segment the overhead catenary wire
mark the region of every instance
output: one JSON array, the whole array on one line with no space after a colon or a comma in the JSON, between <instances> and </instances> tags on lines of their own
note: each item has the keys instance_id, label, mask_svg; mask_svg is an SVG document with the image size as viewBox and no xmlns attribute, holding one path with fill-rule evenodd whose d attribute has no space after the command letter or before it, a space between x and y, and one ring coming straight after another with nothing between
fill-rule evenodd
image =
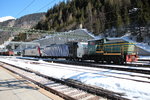
<instances>
[{"instance_id":1,"label":"overhead catenary wire","mask_svg":"<svg viewBox=\"0 0 150 100\"><path fill-rule=\"evenodd\" d=\"M51 1L47 4L42 7L38 10L35 12L38 12L45 8L46 7L51 4L55 1L57 0L52 0L54 1Z\"/></svg>"},{"instance_id":2,"label":"overhead catenary wire","mask_svg":"<svg viewBox=\"0 0 150 100\"><path fill-rule=\"evenodd\" d=\"M15 17L16 17L22 13L24 11L36 1L34 0L32 0L27 6L18 13L17 13Z\"/></svg>"}]
</instances>

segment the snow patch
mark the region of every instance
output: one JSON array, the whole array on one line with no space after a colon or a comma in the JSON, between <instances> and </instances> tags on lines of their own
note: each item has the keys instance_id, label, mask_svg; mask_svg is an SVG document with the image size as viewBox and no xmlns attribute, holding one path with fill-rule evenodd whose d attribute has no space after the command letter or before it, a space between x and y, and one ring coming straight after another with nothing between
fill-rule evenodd
<instances>
[{"instance_id":1,"label":"snow patch","mask_svg":"<svg viewBox=\"0 0 150 100\"><path fill-rule=\"evenodd\" d=\"M2 22L12 19L17 19L11 16L4 16L6 17L1 17L0 20L0 22Z\"/></svg>"},{"instance_id":2,"label":"snow patch","mask_svg":"<svg viewBox=\"0 0 150 100\"><path fill-rule=\"evenodd\" d=\"M129 40L129 36L124 36L120 38L122 38L122 39L131 43L135 43L136 46L145 50L146 51L150 52L150 46L148 44L144 43L140 43L133 41L130 39Z\"/></svg>"}]
</instances>

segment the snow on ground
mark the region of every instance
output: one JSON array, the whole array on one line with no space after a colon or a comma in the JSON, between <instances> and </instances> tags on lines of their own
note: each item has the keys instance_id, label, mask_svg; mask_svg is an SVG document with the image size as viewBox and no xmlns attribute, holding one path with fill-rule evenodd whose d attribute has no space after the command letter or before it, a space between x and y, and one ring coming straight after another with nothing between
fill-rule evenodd
<instances>
[{"instance_id":1,"label":"snow on ground","mask_svg":"<svg viewBox=\"0 0 150 100\"><path fill-rule=\"evenodd\" d=\"M150 46L148 44L144 43L137 43L137 46L149 52L150 52Z\"/></svg>"},{"instance_id":2,"label":"snow on ground","mask_svg":"<svg viewBox=\"0 0 150 100\"><path fill-rule=\"evenodd\" d=\"M136 46L145 50L149 52L150 52L150 46L146 43L139 43L135 41L134 41L129 38L131 36L126 35L119 38L122 39L131 43L135 43Z\"/></svg>"},{"instance_id":3,"label":"snow on ground","mask_svg":"<svg viewBox=\"0 0 150 100\"><path fill-rule=\"evenodd\" d=\"M118 67L119 68L119 67L123 67L123 68L129 68L129 69L150 70L150 68L148 67L143 68L143 67L122 66L122 65L103 65L103 66L108 66L108 67L111 66L111 67ZM143 65L150 65L150 64L143 64ZM129 62L128 64L130 64ZM135 62L136 63L136 62ZM141 63L142 64L142 63Z\"/></svg>"},{"instance_id":4,"label":"snow on ground","mask_svg":"<svg viewBox=\"0 0 150 100\"><path fill-rule=\"evenodd\" d=\"M17 65L17 66L38 71L43 74L56 78L61 79L72 79L80 81L86 84L94 85L100 87L117 92L123 93L125 95L123 96L133 100L150 100L150 85L149 83L137 82L136 81L121 79L108 76L111 75L110 72L115 72L112 70L102 69L97 72L93 71L89 69L89 71L80 70L79 67L80 66L69 65L52 63L48 63L41 60L36 62L37 63L32 63L26 60L26 61L19 60L14 58L15 59L10 58L6 58L0 57L0 61L6 62L12 64ZM72 70L68 67L76 67L76 69ZM128 77L135 78L132 76L128 76L124 75L125 78ZM149 81L150 81L150 79L144 79L142 80ZM133 75L131 74L133 73L129 72L127 73ZM139 77L135 77L136 80ZM120 77L119 73L118 76L119 77ZM123 75L121 76L122 78L123 76ZM101 75L104 74L106 75ZM146 76L148 76L150 77L149 75ZM139 80L141 79L140 77ZM113 73L112 75L114 75Z\"/></svg>"},{"instance_id":5,"label":"snow on ground","mask_svg":"<svg viewBox=\"0 0 150 100\"><path fill-rule=\"evenodd\" d=\"M139 59L150 60L150 56L140 56Z\"/></svg>"}]
</instances>

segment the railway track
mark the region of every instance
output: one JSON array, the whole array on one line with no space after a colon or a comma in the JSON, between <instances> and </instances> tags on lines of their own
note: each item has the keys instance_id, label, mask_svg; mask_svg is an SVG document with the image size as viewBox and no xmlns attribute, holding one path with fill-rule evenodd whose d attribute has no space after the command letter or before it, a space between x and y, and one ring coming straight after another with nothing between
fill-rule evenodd
<instances>
[{"instance_id":1,"label":"railway track","mask_svg":"<svg viewBox=\"0 0 150 100\"><path fill-rule=\"evenodd\" d=\"M127 63L126 66L138 67L149 68L150 68L150 61L137 61L139 62Z\"/></svg>"},{"instance_id":2,"label":"railway track","mask_svg":"<svg viewBox=\"0 0 150 100\"><path fill-rule=\"evenodd\" d=\"M137 67L141 67L146 68L150 67L150 60L139 60L138 62L128 63L124 64L124 66L128 66ZM23 59L34 60L39 61L37 60L41 59L45 61L50 61L59 62L63 62L66 60L62 60L52 59L47 58L33 57L16 57L19 59ZM99 63L87 61L82 61L82 63L86 63L87 65L87 63L100 64L102 65L102 63ZM74 63L78 62L76 63L81 63L81 61L71 61L67 60L69 61L65 61L69 63L74 62L72 63L76 62ZM105 65L108 63L104 64ZM112 64L107 64L110 65ZM116 65L115 63L114 65Z\"/></svg>"},{"instance_id":3,"label":"railway track","mask_svg":"<svg viewBox=\"0 0 150 100\"><path fill-rule=\"evenodd\" d=\"M62 97L67 100L105 100L107 97L107 99L116 100L129 100L127 99L122 97L123 94L118 93L110 91L95 87L85 85L79 82L72 80L60 80L50 77L43 75L38 72L33 71L17 67L18 66L11 65L6 63L0 62L0 66L1 66L9 70L14 73L15 73L26 79L27 79L32 82L40 86L41 87L45 88L45 89Z\"/></svg>"},{"instance_id":4,"label":"railway track","mask_svg":"<svg viewBox=\"0 0 150 100\"><path fill-rule=\"evenodd\" d=\"M130 70L134 70L136 71L128 71L131 72L135 72L137 73L132 73L132 74L127 72L123 70L120 69L128 69L126 68L120 68L119 66L120 70L119 71L115 71L117 69L118 69L118 67L116 68L117 67L112 67L107 69L108 68L103 68L105 69L107 70L104 70L99 68L102 68L100 67L96 68L94 65L95 68L92 67L92 69L90 65L89 64L87 68L86 66L87 64L84 66L84 64L82 63L84 67L72 66L68 66L68 68L66 65L52 64L45 63L41 63L41 65L47 67L45 66L49 67L49 65L53 65L53 67L60 69L66 69L74 71L78 70L76 71L80 72L84 71L82 72L95 73L96 75L96 72L98 76L115 77L113 78L124 79L134 81L141 82L150 83L150 81L147 79L150 79L150 76L148 75L146 75L142 73L138 74L136 70L138 70L140 69L132 69ZM110 70L107 74L107 72L108 69L112 69L110 68L116 69L114 70L113 69L110 73ZM59 61L58 61L57 60L55 61L60 63L60 62L64 62L62 61L59 62ZM103 66L109 67L109 65L105 65ZM145 80L141 80L137 78L141 78ZM99 63L98 66L100 66ZM86 62L88 63L90 62ZM99 73L100 72L102 73ZM125 77L122 77L123 76Z\"/></svg>"},{"instance_id":5,"label":"railway track","mask_svg":"<svg viewBox=\"0 0 150 100\"><path fill-rule=\"evenodd\" d=\"M130 73L119 71L115 71L107 72L108 70L97 68L86 67L76 66L69 66L61 64L53 63L54 64L50 63L39 63L41 66L48 67L50 66L54 68L62 69L66 69L72 71L85 72L93 74L91 73L93 73L97 75L98 76L114 77L115 78L124 79L134 81L141 82L150 83L150 81L148 79L150 79L150 75L146 75L133 73L132 74ZM134 77L143 78L144 80L137 79ZM31 61L31 63L37 63L33 61L33 62ZM129 78L128 76L133 76ZM121 77L124 76L126 77ZM147 82L146 80L147 79Z\"/></svg>"},{"instance_id":6,"label":"railway track","mask_svg":"<svg viewBox=\"0 0 150 100\"><path fill-rule=\"evenodd\" d=\"M93 67L106 69L117 70L122 71L133 72L137 73L146 74L150 75L150 70L144 69L142 69L143 67L140 68L140 67L135 68L131 66L132 67L128 67L124 66L124 67L120 65L119 64L119 68L118 65L112 65L114 66L110 65L112 66L104 64L100 64L96 63L95 65L95 62L82 62L68 61L58 61L54 60L55 63L59 63L63 64L61 63L66 64L78 65L82 66Z\"/></svg>"}]
</instances>

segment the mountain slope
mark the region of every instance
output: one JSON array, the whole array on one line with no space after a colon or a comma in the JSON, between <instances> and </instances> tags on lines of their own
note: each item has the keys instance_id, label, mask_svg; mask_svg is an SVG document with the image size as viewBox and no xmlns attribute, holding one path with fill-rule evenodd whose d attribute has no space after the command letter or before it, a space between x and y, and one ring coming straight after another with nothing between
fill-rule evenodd
<instances>
[{"instance_id":1,"label":"mountain slope","mask_svg":"<svg viewBox=\"0 0 150 100\"><path fill-rule=\"evenodd\" d=\"M3 26L11 27L26 28L30 28L37 24L40 20L42 20L43 17L44 19L45 13L36 13L32 14L26 15L22 17L15 20L13 19L2 22L0 22L0 25Z\"/></svg>"},{"instance_id":2,"label":"mountain slope","mask_svg":"<svg viewBox=\"0 0 150 100\"><path fill-rule=\"evenodd\" d=\"M16 19L12 19L2 22L0 22L0 26L2 26L5 27L3 26L10 27L15 27L28 29L34 27L39 21L45 17L45 13L34 13L36 14L32 14L26 15L20 18ZM1 32L0 30L0 43L1 45L4 41L8 40L11 35L12 34L16 34L14 35L19 34L21 33L16 32L10 32L12 33L8 32Z\"/></svg>"},{"instance_id":3,"label":"mountain slope","mask_svg":"<svg viewBox=\"0 0 150 100\"><path fill-rule=\"evenodd\" d=\"M96 35L103 33L107 30L111 30L112 28L119 29L115 32L119 32L118 36L120 36L124 35L124 31L129 28L137 27L142 26L142 27L147 25L150 21L150 10L149 12L150 7L150 3L146 0L72 0L65 3L66 2L61 2L60 4L55 6L46 13L46 19L38 23L36 27L37 29L50 30L61 31L72 30L78 28L82 23L83 28L85 28L92 32Z\"/></svg>"}]
</instances>

